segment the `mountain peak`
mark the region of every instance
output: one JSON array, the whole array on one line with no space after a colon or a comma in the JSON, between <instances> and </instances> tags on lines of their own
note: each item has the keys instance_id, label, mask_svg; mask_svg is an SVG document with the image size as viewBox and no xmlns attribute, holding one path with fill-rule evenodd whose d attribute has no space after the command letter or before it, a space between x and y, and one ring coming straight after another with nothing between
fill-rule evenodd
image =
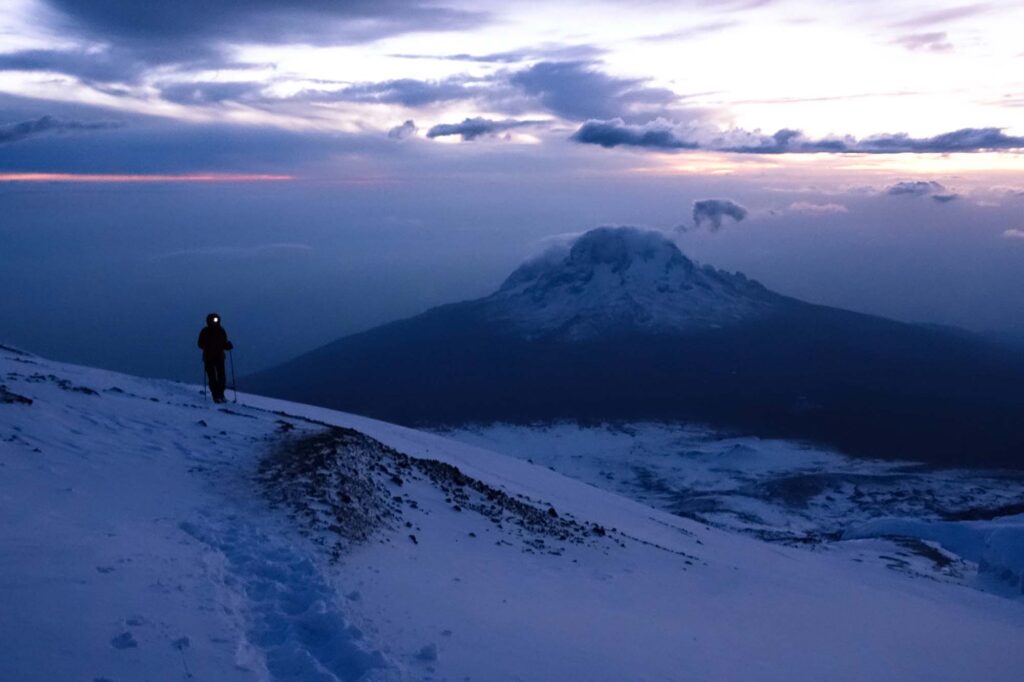
<instances>
[{"instance_id":1,"label":"mountain peak","mask_svg":"<svg viewBox=\"0 0 1024 682\"><path fill-rule=\"evenodd\" d=\"M568 270L591 272L601 267L608 267L612 272L623 273L634 266L677 267L692 270L695 266L666 235L660 232L630 227L599 227L577 237L568 248L555 248L536 258L527 261L511 274L500 290L514 289L525 283Z\"/></svg>"},{"instance_id":2,"label":"mountain peak","mask_svg":"<svg viewBox=\"0 0 1024 682\"><path fill-rule=\"evenodd\" d=\"M723 326L766 313L783 299L739 273L729 273L706 266L698 266L681 252L677 245L664 233L631 227L599 227L578 237L567 250L553 250L520 266L487 301L491 316L526 337L555 336L571 339L589 338L607 333L629 331L676 332Z\"/></svg>"}]
</instances>

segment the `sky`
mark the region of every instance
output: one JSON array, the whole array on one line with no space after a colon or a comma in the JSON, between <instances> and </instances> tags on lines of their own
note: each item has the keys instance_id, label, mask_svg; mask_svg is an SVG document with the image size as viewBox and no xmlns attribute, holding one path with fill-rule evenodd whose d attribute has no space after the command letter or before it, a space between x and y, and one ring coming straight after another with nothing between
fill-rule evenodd
<instances>
[{"instance_id":1,"label":"sky","mask_svg":"<svg viewBox=\"0 0 1024 682\"><path fill-rule=\"evenodd\" d=\"M145 374L198 381L201 376L194 338L208 311L218 310L235 341L239 373L255 371L337 338L438 304L486 295L519 263L556 240L602 225L633 225L666 231L694 259L756 278L779 292L812 301L900 319L1024 337L1024 50L1019 39L1024 2L816 2L789 0L468 3L425 0L236 0L141 3L131 0L5 0L0 19L0 290L0 340L63 359Z\"/></svg>"}]
</instances>

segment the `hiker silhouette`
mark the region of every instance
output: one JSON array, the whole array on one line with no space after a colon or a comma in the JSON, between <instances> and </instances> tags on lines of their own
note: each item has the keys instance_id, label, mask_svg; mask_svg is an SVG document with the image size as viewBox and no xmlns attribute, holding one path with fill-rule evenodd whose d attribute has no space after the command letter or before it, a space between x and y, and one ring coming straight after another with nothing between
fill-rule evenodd
<instances>
[{"instance_id":1,"label":"hiker silhouette","mask_svg":"<svg viewBox=\"0 0 1024 682\"><path fill-rule=\"evenodd\" d=\"M203 352L203 361L208 383L214 402L221 403L226 402L224 394L226 386L225 363L225 351L233 350L233 345L228 339L227 334L220 322L222 318L216 313L210 313L206 318L206 326L200 331L198 339L198 346Z\"/></svg>"}]
</instances>

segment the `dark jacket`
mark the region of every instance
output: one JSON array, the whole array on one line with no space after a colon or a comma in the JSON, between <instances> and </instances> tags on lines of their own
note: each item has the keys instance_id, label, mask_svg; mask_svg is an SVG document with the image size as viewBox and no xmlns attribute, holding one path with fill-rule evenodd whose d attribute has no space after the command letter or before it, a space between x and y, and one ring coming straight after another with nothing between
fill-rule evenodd
<instances>
[{"instance_id":1,"label":"dark jacket","mask_svg":"<svg viewBox=\"0 0 1024 682\"><path fill-rule=\"evenodd\" d=\"M232 350L233 344L228 340L226 331L218 324L209 324L200 331L198 339L198 347L202 349L204 359L222 359L225 351Z\"/></svg>"}]
</instances>

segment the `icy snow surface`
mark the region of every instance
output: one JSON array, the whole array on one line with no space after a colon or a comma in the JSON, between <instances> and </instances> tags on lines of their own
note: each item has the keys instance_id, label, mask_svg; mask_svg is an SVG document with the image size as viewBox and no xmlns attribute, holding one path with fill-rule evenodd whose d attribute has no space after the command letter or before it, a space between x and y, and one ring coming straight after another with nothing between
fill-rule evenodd
<instances>
[{"instance_id":1,"label":"icy snow surface","mask_svg":"<svg viewBox=\"0 0 1024 682\"><path fill-rule=\"evenodd\" d=\"M246 395L236 405L212 406L195 387L70 366L0 347L0 680L428 680L1017 680L1024 665L1024 612L1020 602L969 588L953 580L927 579L848 555L771 543L683 518L515 458L434 435L328 410Z\"/></svg>"}]
</instances>

